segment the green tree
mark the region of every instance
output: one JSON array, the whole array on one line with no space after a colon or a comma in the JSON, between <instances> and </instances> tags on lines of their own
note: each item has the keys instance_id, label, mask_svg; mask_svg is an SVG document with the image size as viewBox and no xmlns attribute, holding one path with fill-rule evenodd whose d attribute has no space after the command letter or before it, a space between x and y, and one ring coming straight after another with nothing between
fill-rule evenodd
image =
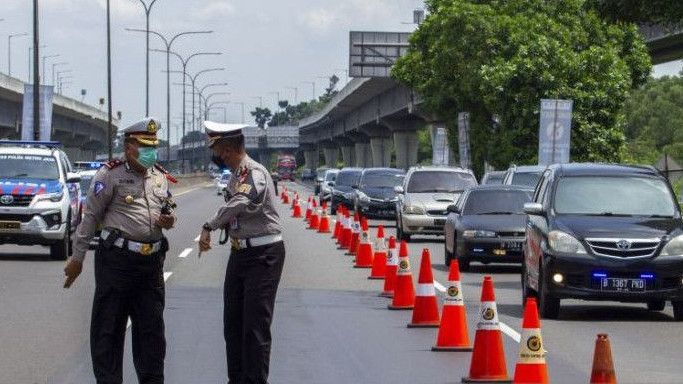
<instances>
[{"instance_id":1,"label":"green tree","mask_svg":"<svg viewBox=\"0 0 683 384\"><path fill-rule=\"evenodd\" d=\"M264 129L266 125L270 121L272 116L272 112L267 108L256 107L255 111L251 111L251 115L254 117L257 124L260 128Z\"/></svg>"},{"instance_id":2,"label":"green tree","mask_svg":"<svg viewBox=\"0 0 683 384\"><path fill-rule=\"evenodd\" d=\"M680 24L683 19L683 1L677 0L589 0L588 5L598 10L601 15L609 20L642 23Z\"/></svg>"},{"instance_id":3,"label":"green tree","mask_svg":"<svg viewBox=\"0 0 683 384\"><path fill-rule=\"evenodd\" d=\"M624 140L623 129L623 106L630 90L644 83L651 68L648 52L635 25L622 23L607 23L582 0L428 0L429 15L411 38L411 49L393 68L392 75L417 90L423 99L425 108L450 124L449 133L456 137L457 112L470 111L472 159L475 168L480 172L485 160L499 168L507 167L511 163L536 163L537 149L540 98L562 98L574 100L572 140L572 159L579 161L617 161L621 158Z\"/></svg>"}]
</instances>

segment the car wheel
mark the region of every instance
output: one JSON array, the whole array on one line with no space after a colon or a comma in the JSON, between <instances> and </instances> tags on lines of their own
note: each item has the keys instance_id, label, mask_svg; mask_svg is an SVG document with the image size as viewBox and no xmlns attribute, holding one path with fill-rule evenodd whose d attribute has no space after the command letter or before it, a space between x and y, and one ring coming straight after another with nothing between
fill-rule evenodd
<instances>
[{"instance_id":1,"label":"car wheel","mask_svg":"<svg viewBox=\"0 0 683 384\"><path fill-rule=\"evenodd\" d=\"M547 283L548 284L542 265L540 269L539 284L538 301L538 305L539 313L542 318L551 319L555 319L559 316L560 304L560 299L551 296L551 295L548 291Z\"/></svg>"},{"instance_id":2,"label":"car wheel","mask_svg":"<svg viewBox=\"0 0 683 384\"><path fill-rule=\"evenodd\" d=\"M664 300L653 300L655 301L651 301L647 302L647 309L650 311L660 311L664 310L666 304Z\"/></svg>"},{"instance_id":3,"label":"car wheel","mask_svg":"<svg viewBox=\"0 0 683 384\"><path fill-rule=\"evenodd\" d=\"M331 215L336 215L337 213L337 208L333 201L332 201L330 205L330 209Z\"/></svg>"},{"instance_id":4,"label":"car wheel","mask_svg":"<svg viewBox=\"0 0 683 384\"><path fill-rule=\"evenodd\" d=\"M446 244L444 242L444 253L445 257L444 259L444 263L446 267L450 267L451 262L453 259L453 253L448 251Z\"/></svg>"},{"instance_id":5,"label":"car wheel","mask_svg":"<svg viewBox=\"0 0 683 384\"><path fill-rule=\"evenodd\" d=\"M66 227L64 238L57 243L50 246L50 259L55 260L66 260L71 253L71 220L70 213L66 220L67 229Z\"/></svg>"},{"instance_id":6,"label":"car wheel","mask_svg":"<svg viewBox=\"0 0 683 384\"><path fill-rule=\"evenodd\" d=\"M683 301L672 301L674 320L677 321L683 321Z\"/></svg>"}]
</instances>

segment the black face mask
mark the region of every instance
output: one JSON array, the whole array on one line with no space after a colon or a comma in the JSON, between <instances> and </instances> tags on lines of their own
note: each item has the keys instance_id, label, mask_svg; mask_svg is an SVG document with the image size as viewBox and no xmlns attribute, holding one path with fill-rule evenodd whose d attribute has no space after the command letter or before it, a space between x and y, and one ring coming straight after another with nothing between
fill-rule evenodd
<instances>
[{"instance_id":1,"label":"black face mask","mask_svg":"<svg viewBox=\"0 0 683 384\"><path fill-rule=\"evenodd\" d=\"M223 169L227 168L227 165L225 164L220 156L213 156L212 155L211 160L215 165L221 169Z\"/></svg>"}]
</instances>

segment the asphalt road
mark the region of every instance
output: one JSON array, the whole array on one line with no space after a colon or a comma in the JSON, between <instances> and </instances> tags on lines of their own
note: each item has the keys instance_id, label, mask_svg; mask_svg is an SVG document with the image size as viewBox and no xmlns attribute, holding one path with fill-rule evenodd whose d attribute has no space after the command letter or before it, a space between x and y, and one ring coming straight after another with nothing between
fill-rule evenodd
<instances>
[{"instance_id":1,"label":"asphalt road","mask_svg":"<svg viewBox=\"0 0 683 384\"><path fill-rule=\"evenodd\" d=\"M273 350L271 362L271 383L455 383L468 373L471 353L434 353L430 351L436 336L436 329L407 329L410 311L386 311L387 299L378 297L383 282L367 280L368 270L352 269L352 258L338 251L329 237L305 230L303 221L291 218L285 205L279 205L285 225L287 258L276 306ZM1 246L0 254L0 383L92 383L88 341L90 309L94 287L92 255L87 259L83 274L71 290L61 289L63 263L46 260L46 248ZM168 343L166 365L167 383L224 383L226 374L224 345L222 337L222 287L229 250L218 246L198 259L194 241L200 226L222 202L213 188L199 188L178 196L179 226L168 234L171 246L165 265L167 281L166 331ZM683 340L683 324L673 322L670 306L660 313L647 312L644 305L563 301L560 320L544 320L542 329L551 379L556 383L587 382L590 374L595 335L602 332L610 334L618 381L624 383L683 383L683 369L679 363ZM494 279L500 318L509 328L503 337L509 375L513 374L519 345L515 338L521 327L521 299L518 266L473 266L472 272L463 273L463 287L472 339L482 277L490 273ZM443 265L443 240L437 237L415 238L409 246L415 280L422 248L430 248L435 279L445 285L448 273ZM125 357L125 383L136 383L128 341ZM396 233L392 222L380 222L387 226L388 235ZM306 193L306 187L289 185Z\"/></svg>"}]
</instances>

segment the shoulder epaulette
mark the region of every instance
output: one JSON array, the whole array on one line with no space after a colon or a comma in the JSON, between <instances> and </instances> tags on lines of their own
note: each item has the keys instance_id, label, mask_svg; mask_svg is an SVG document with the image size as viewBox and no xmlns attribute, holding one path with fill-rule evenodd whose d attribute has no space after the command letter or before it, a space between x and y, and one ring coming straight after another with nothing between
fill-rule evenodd
<instances>
[{"instance_id":1,"label":"shoulder epaulette","mask_svg":"<svg viewBox=\"0 0 683 384\"><path fill-rule=\"evenodd\" d=\"M164 174L168 181L174 184L176 184L178 181L164 168L158 163L156 165L155 163L155 168L163 174Z\"/></svg>"},{"instance_id":2,"label":"shoulder epaulette","mask_svg":"<svg viewBox=\"0 0 683 384\"><path fill-rule=\"evenodd\" d=\"M114 160L103 163L103 166L110 170L115 168L124 164L124 161L122 161L117 159L115 160Z\"/></svg>"}]
</instances>

